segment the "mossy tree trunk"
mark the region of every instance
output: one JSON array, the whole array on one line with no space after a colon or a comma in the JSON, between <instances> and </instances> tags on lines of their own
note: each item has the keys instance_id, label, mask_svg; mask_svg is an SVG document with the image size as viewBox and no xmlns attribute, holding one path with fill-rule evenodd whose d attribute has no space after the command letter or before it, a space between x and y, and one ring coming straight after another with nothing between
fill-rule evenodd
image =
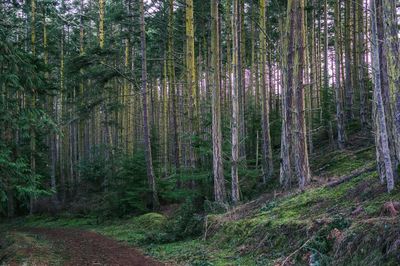
<instances>
[{"instance_id":1,"label":"mossy tree trunk","mask_svg":"<svg viewBox=\"0 0 400 266\"><path fill-rule=\"evenodd\" d=\"M377 148L382 152L379 153L382 157L384 164L387 187L388 192L392 191L394 187L394 176L392 166L391 154L389 146L388 130L386 122L385 107L384 109L383 103L381 77L381 67L380 58L381 60L379 45L377 15L378 17L379 12L377 12L378 8L381 8L380 3L376 3L382 0L371 0L371 26L372 32L371 36L372 42L372 58L374 82L374 99L376 107L376 126L378 138L378 143L375 144L381 147ZM382 176L381 179L385 179ZM381 174L384 172L380 172Z\"/></svg>"}]
</instances>

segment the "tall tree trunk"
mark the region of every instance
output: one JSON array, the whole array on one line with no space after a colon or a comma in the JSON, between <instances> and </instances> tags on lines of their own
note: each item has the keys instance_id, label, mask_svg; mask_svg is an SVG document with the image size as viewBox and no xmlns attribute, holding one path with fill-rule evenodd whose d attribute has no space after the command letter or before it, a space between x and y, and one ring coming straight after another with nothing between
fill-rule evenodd
<instances>
[{"instance_id":1,"label":"tall tree trunk","mask_svg":"<svg viewBox=\"0 0 400 266\"><path fill-rule=\"evenodd\" d=\"M58 158L59 160L60 184L60 194L61 192L60 199L63 204L66 199L66 191L67 193L66 184L66 170L67 163L66 148L67 138L68 134L66 129L66 125L62 125L61 130L63 137L59 136L58 140L60 141L58 150L59 154ZM64 114L66 113L66 105L64 89L65 78L64 71L64 65L65 59L64 49L65 35L64 24L62 23L61 31L60 48L60 96L61 104L60 111L57 118L57 122L60 123ZM61 7L62 14L66 13L65 12L65 4L64 0L62 0Z\"/></svg>"},{"instance_id":2,"label":"tall tree trunk","mask_svg":"<svg viewBox=\"0 0 400 266\"><path fill-rule=\"evenodd\" d=\"M353 112L353 86L352 82L351 51L351 22L350 24L351 18L351 1L345 1L345 24L344 35L345 57L345 84L346 106L346 119L351 121L354 117Z\"/></svg>"},{"instance_id":3,"label":"tall tree trunk","mask_svg":"<svg viewBox=\"0 0 400 266\"><path fill-rule=\"evenodd\" d=\"M56 140L57 138L55 132L51 132L49 138L49 144L50 150L49 154L50 166L50 181L51 189L53 193L52 198L53 204L57 204L57 197L56 176L57 154ZM43 39L44 59L44 63L47 70L48 64L48 36L47 32L46 11L46 6L43 6ZM54 98L56 97L52 96L47 98L48 102L47 103L49 107L48 110L55 119L56 116L56 110L54 107L56 103ZM45 77L47 81L49 78L49 74L46 70Z\"/></svg>"},{"instance_id":4,"label":"tall tree trunk","mask_svg":"<svg viewBox=\"0 0 400 266\"><path fill-rule=\"evenodd\" d=\"M372 59L374 79L374 100L376 101L377 133L379 136L380 142L376 143L376 145L381 145L381 149L385 168L385 172L388 192L394 189L394 176L392 166L392 162L390 152L388 137L387 127L386 123L385 110L383 106L382 93L381 82L380 59L378 42L378 38L377 15L377 0L371 0L371 23L372 37L371 35L372 43Z\"/></svg>"},{"instance_id":5,"label":"tall tree trunk","mask_svg":"<svg viewBox=\"0 0 400 266\"><path fill-rule=\"evenodd\" d=\"M246 103L246 94L245 96L246 88L246 80L245 78L246 68L245 37L245 25L244 21L245 15L244 0L238 0L239 2L238 15L236 19L238 19L238 41L239 39L238 48L238 53L239 55L238 60L238 64L239 72L237 73L237 77L239 81L240 86L238 91L239 107L239 117L240 121L238 125L239 129L239 159L242 163L243 160L246 164L246 140L245 142L246 134L245 113Z\"/></svg>"},{"instance_id":6,"label":"tall tree trunk","mask_svg":"<svg viewBox=\"0 0 400 266\"><path fill-rule=\"evenodd\" d=\"M221 102L219 66L220 62L219 53L219 23L218 0L211 0L211 16L212 20L211 29L211 48L212 66L211 70L212 76L212 130L213 156L213 164L214 186L214 195L215 201L220 203L224 202L226 197L225 192L224 176L223 171L222 148L221 116ZM238 179L232 179L232 199L235 204L239 200Z\"/></svg>"},{"instance_id":7,"label":"tall tree trunk","mask_svg":"<svg viewBox=\"0 0 400 266\"><path fill-rule=\"evenodd\" d=\"M334 19L335 27L335 95L336 109L337 131L337 143L340 150L344 149L345 143L345 136L344 117L343 108L342 110L343 103L341 83L341 74L340 76L341 70L341 41L340 8L340 2L335 3L334 10L335 15Z\"/></svg>"},{"instance_id":8,"label":"tall tree trunk","mask_svg":"<svg viewBox=\"0 0 400 266\"><path fill-rule=\"evenodd\" d=\"M254 110L258 110L257 108L258 102L257 95L258 97L258 91L256 79L258 79L258 73L256 72L259 68L255 65L258 63L257 57L258 59L258 54L256 54L256 44L257 40L256 35L256 29L255 25L256 21L256 11L257 6L255 5L254 0L251 0L250 6L251 10L250 34L250 41L251 57L249 79L249 89L248 87L249 95L253 96L254 104ZM251 133L249 134L254 137L250 138L250 150L255 150L257 156L258 154L256 149L258 142L257 144L258 139L253 136L257 135L258 128L258 124L254 123L250 123ZM252 115L253 121L256 121L258 115L257 111L254 111ZM258 158L256 158L256 164L258 167Z\"/></svg>"},{"instance_id":9,"label":"tall tree trunk","mask_svg":"<svg viewBox=\"0 0 400 266\"><path fill-rule=\"evenodd\" d=\"M392 161L393 173L395 176L397 171L398 160L396 154L396 146L395 125L393 121L393 111L391 107L390 75L389 75L387 50L385 44L387 38L384 31L385 23L383 15L383 0L378 0L375 2L376 6L377 34L378 42L379 59L380 69L381 85L380 83L383 106L385 113L385 118L387 127L387 131L388 141L390 149L390 156Z\"/></svg>"},{"instance_id":10,"label":"tall tree trunk","mask_svg":"<svg viewBox=\"0 0 400 266\"><path fill-rule=\"evenodd\" d=\"M304 84L303 77L304 79L305 51L305 30L304 11L305 5L304 0L295 0L296 5L292 6L296 9L296 37L296 48L297 48L295 60L295 79L294 83L296 84L294 94L295 104L294 102L295 115L294 119L295 137L295 167L299 180L299 187L302 191L310 179L310 172L306 136L305 110L304 95Z\"/></svg>"},{"instance_id":11,"label":"tall tree trunk","mask_svg":"<svg viewBox=\"0 0 400 266\"><path fill-rule=\"evenodd\" d=\"M30 160L31 178L36 178L36 133L33 125L31 125L30 134ZM36 20L36 0L31 0L31 46L32 54L36 56L36 30L35 32L36 23L35 18ZM33 111L36 107L36 90L34 87L32 90L31 107ZM31 216L33 213L34 203L36 195L30 195L30 196L29 212Z\"/></svg>"},{"instance_id":12,"label":"tall tree trunk","mask_svg":"<svg viewBox=\"0 0 400 266\"><path fill-rule=\"evenodd\" d=\"M79 120L78 138L79 143L78 141L79 148L78 146L78 152L79 160L83 160L83 159L85 152L85 147L84 142L85 136L84 131L85 133L85 120L81 118ZM80 36L79 40L80 46L80 55L82 56L84 53L84 24L83 26L84 20L84 0L80 0L80 6L79 10L81 14L80 15L79 36ZM83 101L84 93L84 85L83 81L80 81L79 88L79 95L80 99L79 102L81 109L84 105L84 99ZM78 176L78 179L80 179L80 171L77 172ZM81 68L80 72L82 76L83 70Z\"/></svg>"},{"instance_id":13,"label":"tall tree trunk","mask_svg":"<svg viewBox=\"0 0 400 266\"><path fill-rule=\"evenodd\" d=\"M166 57L163 63L162 94L162 106L163 110L162 121L162 151L163 157L162 155L163 167L163 176L166 177L168 173L168 118L169 120L168 111L168 99L167 78L167 60Z\"/></svg>"},{"instance_id":14,"label":"tall tree trunk","mask_svg":"<svg viewBox=\"0 0 400 266\"><path fill-rule=\"evenodd\" d=\"M269 98L268 100L269 93L267 92L266 79L265 70L266 72L266 56L267 52L266 41L266 24L265 26L266 18L265 14L266 10L265 5L265 0L260 0L260 16L259 20L260 26L260 43L261 55L259 71L260 69L260 78L262 94L262 114L261 112L262 120L262 126L263 148L263 183L272 176L273 172L272 152L271 145L270 129L269 120ZM272 71L269 68L268 71Z\"/></svg>"},{"instance_id":15,"label":"tall tree trunk","mask_svg":"<svg viewBox=\"0 0 400 266\"><path fill-rule=\"evenodd\" d=\"M358 28L357 9L357 5L356 1L358 0L355 0L351 1L351 17L352 15L351 22L351 33L352 43L351 47L352 56L351 60L352 62L351 66L352 66L352 77L353 99L353 105L355 105L354 104L357 98L355 95L360 92L359 87L359 66L360 66L358 58L359 49L358 40ZM353 118L355 117L354 114L355 116L354 110L357 108L354 106L353 107Z\"/></svg>"},{"instance_id":16,"label":"tall tree trunk","mask_svg":"<svg viewBox=\"0 0 400 266\"><path fill-rule=\"evenodd\" d=\"M356 0L357 28L357 36L358 58L358 81L360 100L360 121L362 130L365 132L368 124L367 120L368 120L367 102L368 100L367 96L368 96L365 85L366 81L366 68L365 57L366 51L364 33L365 35L364 28L364 9L363 0Z\"/></svg>"},{"instance_id":17,"label":"tall tree trunk","mask_svg":"<svg viewBox=\"0 0 400 266\"><path fill-rule=\"evenodd\" d=\"M225 21L226 41L226 68L227 76L225 81L226 83L226 92L228 96L226 100L226 105L224 110L228 112L228 115L231 107L231 100L232 76L232 20L231 22L232 16L232 1L230 0L226 0L225 5L225 18L224 16Z\"/></svg>"},{"instance_id":18,"label":"tall tree trunk","mask_svg":"<svg viewBox=\"0 0 400 266\"><path fill-rule=\"evenodd\" d=\"M146 33L145 29L144 8L144 0L140 0L140 25L141 53L141 61L142 67L141 72L142 86L141 91L142 89L143 123L143 133L145 153L147 172L148 182L150 194L150 205L153 210L157 210L159 208L159 204L157 192L156 187L156 183L153 166L150 136L148 117L147 96L147 70L146 47Z\"/></svg>"},{"instance_id":19,"label":"tall tree trunk","mask_svg":"<svg viewBox=\"0 0 400 266\"><path fill-rule=\"evenodd\" d=\"M238 180L238 172L239 150L239 132L240 128L239 99L239 92L241 85L241 81L240 77L241 69L239 64L240 56L240 52L239 48L240 44L240 36L239 32L240 22L240 0L234 0L233 3L232 30L232 68L233 72L232 81L232 89L231 93L232 103L232 111L231 128L232 140L231 157L232 155L231 164L231 174L232 180Z\"/></svg>"},{"instance_id":20,"label":"tall tree trunk","mask_svg":"<svg viewBox=\"0 0 400 266\"><path fill-rule=\"evenodd\" d=\"M331 106L329 96L329 88L330 90L329 81L329 77L328 64L329 60L328 55L329 46L328 29L328 2L329 1L325 0L324 11L324 65L324 69L323 73L324 77L324 84L322 94L322 99L323 121L326 132L328 136L329 141L332 146L334 145L333 133L331 119Z\"/></svg>"},{"instance_id":21,"label":"tall tree trunk","mask_svg":"<svg viewBox=\"0 0 400 266\"><path fill-rule=\"evenodd\" d=\"M196 135L197 121L197 113L196 115L197 106L196 85L194 51L194 35L193 0L186 0L186 23L185 21L186 29L186 72L187 92L189 96L189 119L188 123L189 131L191 135L189 142L189 150L190 166L195 169L195 154L193 145L193 141L192 137Z\"/></svg>"},{"instance_id":22,"label":"tall tree trunk","mask_svg":"<svg viewBox=\"0 0 400 266\"><path fill-rule=\"evenodd\" d=\"M100 48L103 48L104 46L105 35L104 32L104 24L105 6L105 0L99 0L99 44Z\"/></svg>"},{"instance_id":23,"label":"tall tree trunk","mask_svg":"<svg viewBox=\"0 0 400 266\"><path fill-rule=\"evenodd\" d=\"M397 158L397 162L394 168L398 168L398 161L400 161L400 55L400 45L399 34L398 15L396 7L399 5L398 1L392 0L383 0L382 6L383 8L383 14L385 38L385 42L386 50L390 90L393 95L391 97L391 105L393 117L388 118L393 124L392 134L394 135L396 156Z\"/></svg>"},{"instance_id":24,"label":"tall tree trunk","mask_svg":"<svg viewBox=\"0 0 400 266\"><path fill-rule=\"evenodd\" d=\"M172 101L172 122L173 126L174 150L174 158L175 168L178 172L180 168L180 154L181 152L179 138L179 123L177 111L178 107L177 102L177 97L178 93L175 84L175 76L174 53L174 42L173 38L174 16L173 6L174 4L174 0L169 0L169 6L168 29L168 46L167 50L168 64L168 77L170 93L170 98Z\"/></svg>"},{"instance_id":25,"label":"tall tree trunk","mask_svg":"<svg viewBox=\"0 0 400 266\"><path fill-rule=\"evenodd\" d=\"M316 53L315 30L315 23L314 18L315 20L316 12L314 8L307 19L310 20L309 27L311 27L309 34L309 39L308 43L309 51L309 66L310 70L309 81L310 84L308 101L309 103L308 107L309 111L308 136L309 142L308 140L308 145L310 154L312 154L314 150L313 139L314 117L314 93L317 89L317 72ZM316 0L312 0L312 6L316 6Z\"/></svg>"},{"instance_id":26,"label":"tall tree trunk","mask_svg":"<svg viewBox=\"0 0 400 266\"><path fill-rule=\"evenodd\" d=\"M285 34L283 51L287 53L284 56L285 62L283 63L285 80L284 85L282 99L282 110L283 114L282 119L281 154L280 177L280 182L286 189L290 187L292 174L291 167L291 163L292 123L293 93L293 80L294 66L295 46L294 48L295 40L294 2L298 0L288 0Z\"/></svg>"}]
</instances>

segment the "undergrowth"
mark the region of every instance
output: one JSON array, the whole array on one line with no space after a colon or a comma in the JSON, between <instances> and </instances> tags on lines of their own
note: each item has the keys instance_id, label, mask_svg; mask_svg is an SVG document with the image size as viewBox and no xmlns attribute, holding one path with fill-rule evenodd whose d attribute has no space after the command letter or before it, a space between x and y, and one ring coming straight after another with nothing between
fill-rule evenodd
<instances>
[{"instance_id":1,"label":"undergrowth","mask_svg":"<svg viewBox=\"0 0 400 266\"><path fill-rule=\"evenodd\" d=\"M197 203L190 200L182 204L171 218L157 212L129 218L100 221L95 217L74 218L67 215L56 217L43 217L35 216L14 221L6 226L22 227L71 227L94 231L118 240L141 248L143 252L165 262L172 262L187 265L276 265L284 262L293 265L398 265L400 261L400 216L394 217L385 216L382 212L382 206L387 202L400 200L400 190L399 186L390 194L386 193L385 187L380 183L376 172L368 172L355 177L335 187L319 186L310 188L304 192L296 191L267 195L265 201L256 201L251 205L241 205L226 212L209 214L200 211ZM348 174L352 171L374 163L374 147L367 147L355 151L333 152L322 155L313 160L313 168L320 178L326 181Z\"/></svg>"}]
</instances>

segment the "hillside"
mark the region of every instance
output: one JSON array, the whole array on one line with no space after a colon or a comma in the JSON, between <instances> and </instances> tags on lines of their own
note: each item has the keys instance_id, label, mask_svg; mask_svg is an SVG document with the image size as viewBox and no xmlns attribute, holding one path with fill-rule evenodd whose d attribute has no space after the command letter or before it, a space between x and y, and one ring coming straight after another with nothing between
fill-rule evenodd
<instances>
[{"instance_id":1,"label":"hillside","mask_svg":"<svg viewBox=\"0 0 400 266\"><path fill-rule=\"evenodd\" d=\"M374 168L374 157L375 147L355 145L353 150L342 152L326 152L313 160L312 167L317 175L313 183L304 193L294 189L287 192L271 191L254 200L230 209L226 212L203 215L191 213L189 204L184 204L172 215L166 216L162 214L150 213L135 217L117 220L98 221L95 217L75 218L65 216L49 217L35 216L17 220L10 224L3 225L3 230L13 228L18 230L18 235L7 233L9 241L21 242L21 234L28 238L33 233L23 233L20 227L69 228L76 228L93 231L133 246L140 247L144 253L164 262L186 265L397 265L400 261L400 218L399 214L400 191L398 187L390 194L386 193L385 186L381 184ZM5 262L13 258L1 257Z\"/></svg>"}]
</instances>

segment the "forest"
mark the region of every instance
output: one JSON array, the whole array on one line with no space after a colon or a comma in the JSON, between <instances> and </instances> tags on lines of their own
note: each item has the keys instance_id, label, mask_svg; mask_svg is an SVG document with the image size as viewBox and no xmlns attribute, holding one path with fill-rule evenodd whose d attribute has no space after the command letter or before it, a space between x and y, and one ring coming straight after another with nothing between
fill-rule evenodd
<instances>
[{"instance_id":1,"label":"forest","mask_svg":"<svg viewBox=\"0 0 400 266\"><path fill-rule=\"evenodd\" d=\"M0 265L350 265L400 265L400 0L15 0L0 0L0 170Z\"/></svg>"}]
</instances>

